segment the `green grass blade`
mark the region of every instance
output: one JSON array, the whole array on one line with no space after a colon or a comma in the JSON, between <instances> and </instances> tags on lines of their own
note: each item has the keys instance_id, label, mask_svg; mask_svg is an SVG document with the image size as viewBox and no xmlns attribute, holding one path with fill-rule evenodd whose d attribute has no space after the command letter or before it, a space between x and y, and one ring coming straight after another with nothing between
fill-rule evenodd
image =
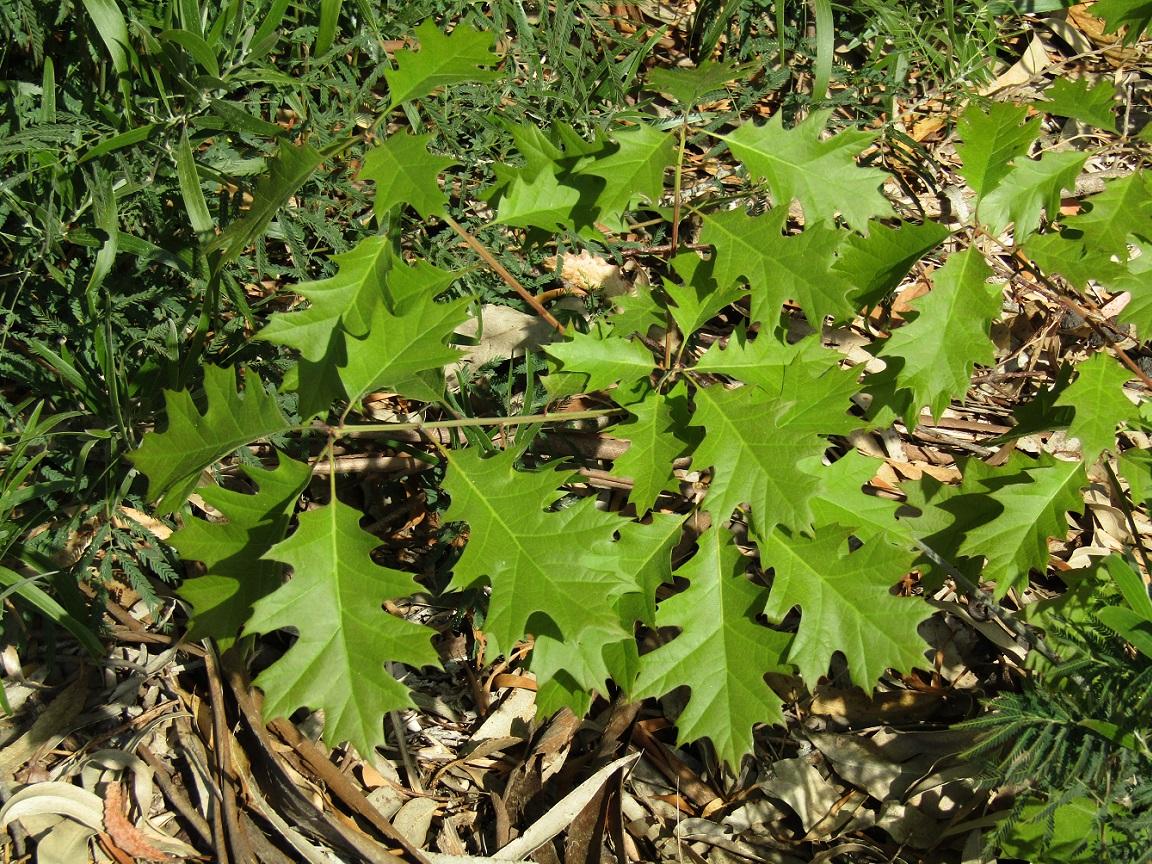
<instances>
[{"instance_id":1,"label":"green grass blade","mask_svg":"<svg viewBox=\"0 0 1152 864\"><path fill-rule=\"evenodd\" d=\"M121 93L125 100L124 109L126 113L131 113L132 104L130 78L131 66L135 53L131 47L126 21L115 0L81 0L107 49L115 71Z\"/></svg>"},{"instance_id":2,"label":"green grass blade","mask_svg":"<svg viewBox=\"0 0 1152 864\"><path fill-rule=\"evenodd\" d=\"M110 137L99 142L84 152L77 164L82 164L116 150L131 146L147 139L156 128L157 124L149 123Z\"/></svg>"},{"instance_id":3,"label":"green grass blade","mask_svg":"<svg viewBox=\"0 0 1152 864\"><path fill-rule=\"evenodd\" d=\"M816 32L816 55L813 70L814 77L812 95L813 101L820 101L826 98L830 82L833 63L835 32L831 0L812 0L815 14Z\"/></svg>"},{"instance_id":4,"label":"green grass blade","mask_svg":"<svg viewBox=\"0 0 1152 864\"><path fill-rule=\"evenodd\" d=\"M70 632L93 657L101 657L104 652L103 646L97 637L87 626L70 614L54 599L34 582L35 577L24 577L6 567L0 566L0 585L5 586L3 595L16 594L36 608L50 620Z\"/></svg>"},{"instance_id":5,"label":"green grass blade","mask_svg":"<svg viewBox=\"0 0 1152 864\"><path fill-rule=\"evenodd\" d=\"M325 159L325 154L305 143L295 146L284 144L271 164L271 170L257 185L252 206L245 216L230 225L207 246L208 253L221 252L221 257L216 265L217 269L237 257L260 236L279 210L302 186Z\"/></svg>"},{"instance_id":6,"label":"green grass blade","mask_svg":"<svg viewBox=\"0 0 1152 864\"><path fill-rule=\"evenodd\" d=\"M213 231L214 224L201 188L194 155L185 129L181 135L176 157L178 179L182 197L189 216L191 226L198 236L202 236Z\"/></svg>"},{"instance_id":7,"label":"green grass blade","mask_svg":"<svg viewBox=\"0 0 1152 864\"><path fill-rule=\"evenodd\" d=\"M317 56L323 55L331 48L336 34L343 0L322 0L320 8L320 21L315 46L315 52Z\"/></svg>"},{"instance_id":8,"label":"green grass blade","mask_svg":"<svg viewBox=\"0 0 1152 864\"><path fill-rule=\"evenodd\" d=\"M190 32L202 38L204 34L201 15L200 4L195 0L179 0L179 19L183 30Z\"/></svg>"},{"instance_id":9,"label":"green grass blade","mask_svg":"<svg viewBox=\"0 0 1152 864\"><path fill-rule=\"evenodd\" d=\"M85 290L89 313L95 321L99 317L100 307L97 298L99 290L111 270L118 252L119 220L116 196L111 176L95 165L89 187L92 204L92 211L96 227L103 231L107 239L99 250Z\"/></svg>"},{"instance_id":10,"label":"green grass blade","mask_svg":"<svg viewBox=\"0 0 1152 864\"><path fill-rule=\"evenodd\" d=\"M289 3L289 0L274 0L252 38L251 42L253 53L246 59L250 62L257 60L273 48L279 39L279 27Z\"/></svg>"},{"instance_id":11,"label":"green grass blade","mask_svg":"<svg viewBox=\"0 0 1152 864\"><path fill-rule=\"evenodd\" d=\"M47 124L56 123L56 91L54 65L51 57L45 55L42 77L42 93L40 115L41 122Z\"/></svg>"},{"instance_id":12,"label":"green grass blade","mask_svg":"<svg viewBox=\"0 0 1152 864\"><path fill-rule=\"evenodd\" d=\"M218 60L210 45L201 37L187 30L179 29L171 29L159 34L159 39L164 42L172 43L178 45L186 51L205 72L214 78L220 78L221 72Z\"/></svg>"}]
</instances>

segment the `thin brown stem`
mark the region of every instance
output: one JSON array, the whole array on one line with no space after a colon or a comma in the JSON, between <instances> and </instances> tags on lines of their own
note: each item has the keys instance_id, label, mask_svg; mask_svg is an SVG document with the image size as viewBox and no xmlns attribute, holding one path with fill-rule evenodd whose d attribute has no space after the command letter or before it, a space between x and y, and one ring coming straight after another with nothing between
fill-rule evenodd
<instances>
[{"instance_id":1,"label":"thin brown stem","mask_svg":"<svg viewBox=\"0 0 1152 864\"><path fill-rule=\"evenodd\" d=\"M1141 540L1141 536L1135 521L1132 506L1120 485L1119 480L1109 462L1104 458L1101 463L1106 471L1110 484L1115 494L1120 507L1125 516L1128 527L1132 534L1132 541L1137 554L1147 573L1152 575L1152 564L1149 560L1148 554Z\"/></svg>"},{"instance_id":2,"label":"thin brown stem","mask_svg":"<svg viewBox=\"0 0 1152 864\"><path fill-rule=\"evenodd\" d=\"M676 255L679 245L679 232L682 204L683 167L686 149L687 129L687 113L680 124L678 150L674 173L672 225L670 242L667 253L669 260ZM663 341L663 368L667 371L672 370L672 340L674 321L669 310L665 317L665 333Z\"/></svg>"},{"instance_id":3,"label":"thin brown stem","mask_svg":"<svg viewBox=\"0 0 1152 864\"><path fill-rule=\"evenodd\" d=\"M978 227L975 232L992 241L1010 254L1023 267L1034 276L1052 298L1084 320L1112 349L1123 364L1146 386L1152 389L1152 378L1119 347L1109 330L1098 307L1088 298L1083 298L1084 304L1067 296L1067 292L1058 285L1036 265L1017 247L1009 246Z\"/></svg>"},{"instance_id":4,"label":"thin brown stem","mask_svg":"<svg viewBox=\"0 0 1152 864\"><path fill-rule=\"evenodd\" d=\"M532 307L534 311L561 334L565 333L565 327L541 304L539 300L512 275L483 244L448 214L442 214L442 218L491 269Z\"/></svg>"},{"instance_id":5,"label":"thin brown stem","mask_svg":"<svg viewBox=\"0 0 1152 864\"><path fill-rule=\"evenodd\" d=\"M500 417L462 418L447 420L420 422L376 424L360 424L342 427L327 427L325 431L331 428L336 438L367 434L377 434L399 432L486 426L506 426L545 423L554 423L590 419L623 413L623 409L590 409L592 410ZM314 424L296 431L304 431L316 429Z\"/></svg>"}]
</instances>

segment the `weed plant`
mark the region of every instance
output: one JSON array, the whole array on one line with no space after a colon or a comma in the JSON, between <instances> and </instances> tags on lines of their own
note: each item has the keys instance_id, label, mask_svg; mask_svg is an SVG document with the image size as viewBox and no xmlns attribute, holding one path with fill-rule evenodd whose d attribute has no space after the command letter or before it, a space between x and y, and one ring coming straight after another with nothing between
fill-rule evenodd
<instances>
[{"instance_id":1,"label":"weed plant","mask_svg":"<svg viewBox=\"0 0 1152 864\"><path fill-rule=\"evenodd\" d=\"M982 80L1004 24L988 4L851 3L836 19L827 0L809 4L701 3L686 35L697 66L673 71L654 62L663 34L600 17L599 4L287 2L33 4L0 0L0 299L0 408L6 419L0 498L0 577L21 605L60 623L98 653L82 582L101 592L117 578L149 597L179 582L182 561L203 561L206 575L181 582L193 634L242 653L263 633L294 631L292 647L258 677L269 716L326 708L326 737L367 751L382 741L381 714L410 701L387 667L436 665L429 629L381 610L421 589L412 554L373 559L379 544L336 476L346 436L380 436L384 447L437 465L405 488L429 506L431 585L470 599L490 657L531 638L540 710L587 710L595 693L619 691L638 699L691 688L676 725L681 742L704 740L730 768L753 749L752 726L785 719L765 673L793 675L812 688L840 653L854 683L870 689L886 670L924 666L922 592L950 579L977 598L981 581L1000 599L1025 586L1082 502L1087 469L1150 423L1123 395L1132 358L1094 353L1021 415L1017 434L1063 428L1083 442L1082 460L1017 455L1003 467L963 461L960 487L910 481L903 490L916 520L871 493L872 467L855 453L825 466L829 444L862 429L935 420L995 358L989 330L1004 304L988 236L1029 261L1030 285L1088 298L1090 284L1135 291L1148 271L1128 245L1152 242L1145 175L1117 180L1074 217L1059 211L1086 155L1065 150L1031 158L1039 128L1026 107L975 101L957 117L963 177L979 202L962 228L899 219L881 189L889 133L866 132L900 94ZM1145 644L1138 591L1125 591L1126 614L1093 612L1100 627L1067 636L1068 664L995 704L985 748L1046 735L1066 758L1051 785L1020 797L1054 828L1037 842L1042 856L1072 823L1061 808L1087 799L1109 855L1147 842L1147 745L1128 713L1075 692L1066 681L1088 679L1147 708L1147 674L1119 663ZM654 288L618 302L589 297L588 316L544 352L459 383L442 379L468 311L490 302L530 309L556 273L542 262L571 249L642 261ZM632 442L610 467L629 487L627 507L604 510L537 441L544 423L563 433L598 431ZM847 370L819 333L862 312L887 318L893 291L914 266L932 271L933 290L892 334L868 334L884 371ZM158 546L139 515L151 511L180 525L170 545ZM389 397L397 422L361 423L371 394ZM869 58L862 73L831 63L836 41ZM1021 753L1010 748L993 776L1002 784L1021 780ZM195 488L225 522L197 520L187 502ZM642 655L636 628L676 636ZM913 182L938 183L936 166L905 163ZM311 488L312 461L328 461L328 490ZM1124 314L1143 336L1150 320L1140 301ZM1106 94L1090 121L1107 129L1114 106ZM671 556L686 529L696 538L687 562ZM1124 475L1135 489L1149 466L1134 459ZM358 664L328 645L338 631ZM673 471L690 458L698 481ZM316 506L296 512L307 487ZM318 682L311 661L334 671Z\"/></svg>"}]
</instances>

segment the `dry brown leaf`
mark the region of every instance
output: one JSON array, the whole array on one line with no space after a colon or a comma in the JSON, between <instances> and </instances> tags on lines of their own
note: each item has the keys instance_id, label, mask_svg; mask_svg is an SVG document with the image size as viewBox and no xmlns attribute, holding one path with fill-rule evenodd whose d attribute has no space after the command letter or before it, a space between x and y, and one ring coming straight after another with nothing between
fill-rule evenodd
<instances>
[{"instance_id":1,"label":"dry brown leaf","mask_svg":"<svg viewBox=\"0 0 1152 864\"><path fill-rule=\"evenodd\" d=\"M126 813L127 803L122 784L114 782L107 786L104 798L104 826L106 834L117 847L132 857L153 862L168 862L175 859L152 845L145 836L128 818Z\"/></svg>"}]
</instances>

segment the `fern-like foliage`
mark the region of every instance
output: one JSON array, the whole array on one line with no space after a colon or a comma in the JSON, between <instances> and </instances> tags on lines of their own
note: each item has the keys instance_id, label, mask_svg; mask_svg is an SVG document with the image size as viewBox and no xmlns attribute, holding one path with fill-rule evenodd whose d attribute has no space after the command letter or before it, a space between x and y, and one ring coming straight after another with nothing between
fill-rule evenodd
<instances>
[{"instance_id":1,"label":"fern-like foliage","mask_svg":"<svg viewBox=\"0 0 1152 864\"><path fill-rule=\"evenodd\" d=\"M1015 797L1006 816L989 839L1004 852L1040 861L1145 862L1152 854L1152 758L1147 719L1152 700L1152 659L1136 650L1098 620L1100 590L1088 607L1073 601L1062 603L1060 610L1042 616L1049 642L1065 660L1061 664L1039 667L1020 693L1002 694L991 701L988 712L964 725L982 733L979 743L964 755L974 763L985 765L983 783L1012 792Z\"/></svg>"}]
</instances>

